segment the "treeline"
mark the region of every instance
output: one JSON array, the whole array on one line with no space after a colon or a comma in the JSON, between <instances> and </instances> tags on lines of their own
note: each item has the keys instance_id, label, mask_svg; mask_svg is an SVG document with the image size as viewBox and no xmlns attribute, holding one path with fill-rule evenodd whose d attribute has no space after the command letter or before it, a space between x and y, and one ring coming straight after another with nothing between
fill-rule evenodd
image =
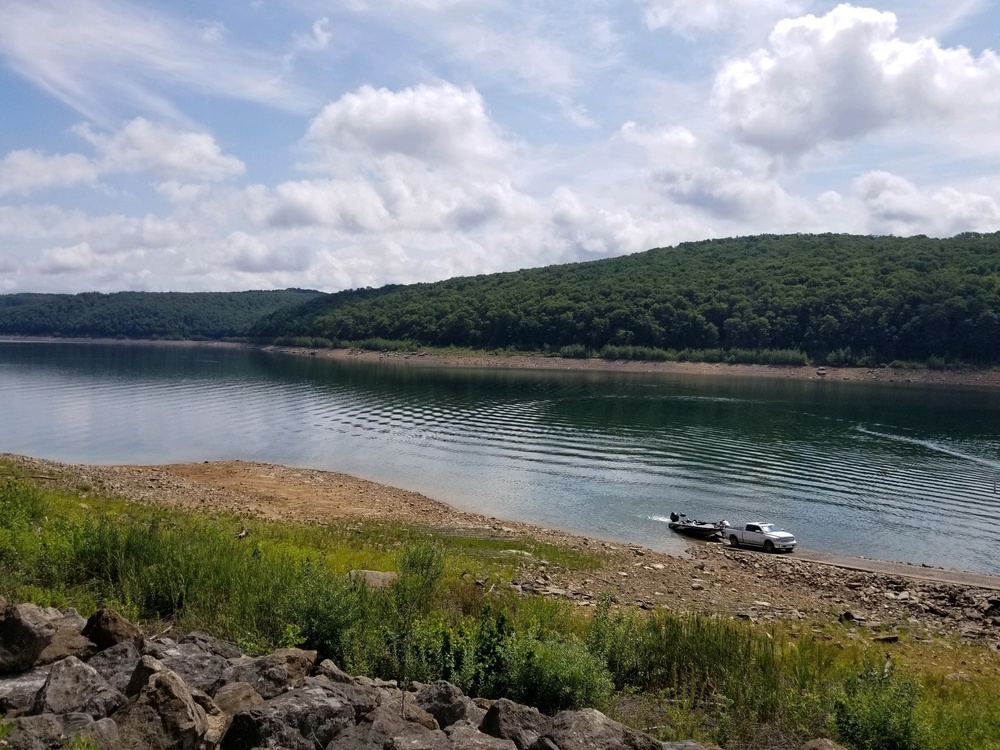
<instances>
[{"instance_id":1,"label":"treeline","mask_svg":"<svg viewBox=\"0 0 1000 750\"><path fill-rule=\"evenodd\" d=\"M298 305L318 296L320 292L298 289L222 293L161 293L139 292L64 294L22 294L0 295L0 334L35 336L194 340L215 340L245 337L253 323L263 316L285 307Z\"/></svg>"},{"instance_id":2,"label":"treeline","mask_svg":"<svg viewBox=\"0 0 1000 750\"><path fill-rule=\"evenodd\" d=\"M252 328L251 336L263 342L309 342L333 345L381 339L427 346L542 351L574 356L689 352L725 359L727 352L739 352L743 361L757 352L761 360L808 359L818 363L876 365L893 361L1000 364L1000 234L967 233L948 239L833 235L768 235L689 243L612 259L413 285L353 290L322 297L269 315Z\"/></svg>"}]
</instances>

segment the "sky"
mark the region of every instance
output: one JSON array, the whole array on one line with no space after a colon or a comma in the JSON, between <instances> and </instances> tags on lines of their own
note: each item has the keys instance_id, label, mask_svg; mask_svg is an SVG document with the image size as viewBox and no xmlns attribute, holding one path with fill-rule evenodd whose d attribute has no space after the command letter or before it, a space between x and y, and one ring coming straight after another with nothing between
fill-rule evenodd
<instances>
[{"instance_id":1,"label":"sky","mask_svg":"<svg viewBox=\"0 0 1000 750\"><path fill-rule=\"evenodd\" d=\"M0 0L0 292L228 291L296 287L326 291L427 281L617 256L694 240L768 233L828 232L935 236L1000 231L1000 59L996 52L1000 4L978 0L889 0L857 5L797 0Z\"/></svg>"}]
</instances>

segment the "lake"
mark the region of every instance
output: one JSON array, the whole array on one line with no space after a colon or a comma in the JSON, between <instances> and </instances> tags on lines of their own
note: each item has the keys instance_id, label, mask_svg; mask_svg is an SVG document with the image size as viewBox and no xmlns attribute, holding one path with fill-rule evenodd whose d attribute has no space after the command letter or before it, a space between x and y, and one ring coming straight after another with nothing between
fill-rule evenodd
<instances>
[{"instance_id":1,"label":"lake","mask_svg":"<svg viewBox=\"0 0 1000 750\"><path fill-rule=\"evenodd\" d=\"M665 526L671 510L708 520L772 520L794 532L803 546L829 552L999 573L1000 391L947 386L562 370L469 369L411 365L395 357L378 362L297 356L235 348L171 345L0 342L0 450L68 462L113 464L245 459L338 471L413 490L462 508L676 552L683 544Z\"/></svg>"}]
</instances>

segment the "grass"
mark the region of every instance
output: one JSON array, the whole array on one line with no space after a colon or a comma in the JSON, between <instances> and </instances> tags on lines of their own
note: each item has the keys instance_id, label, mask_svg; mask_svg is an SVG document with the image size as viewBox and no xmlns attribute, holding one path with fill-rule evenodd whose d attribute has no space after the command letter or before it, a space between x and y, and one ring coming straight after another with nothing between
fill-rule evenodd
<instances>
[{"instance_id":1,"label":"grass","mask_svg":"<svg viewBox=\"0 0 1000 750\"><path fill-rule=\"evenodd\" d=\"M605 599L591 616L566 602L538 597L521 598L507 585L528 558L591 571L602 564L599 557L540 543L457 536L409 526L347 522L326 526L252 521L247 539L238 539L239 520L66 493L43 492L23 478L0 479L0 595L47 605L77 607L84 614L108 605L152 627L169 620L180 631L202 627L253 652L294 645L313 648L351 672L407 680L449 679L471 695L506 696L548 710L593 705L664 740L693 738L731 748L798 748L810 737L831 736L853 750L943 750L1000 747L1000 658L983 648L905 638L892 646L894 667L886 671L883 656L839 625L777 624L766 628L730 619L621 609ZM354 568L398 570L396 582L385 590L369 590L344 575Z\"/></svg>"}]
</instances>

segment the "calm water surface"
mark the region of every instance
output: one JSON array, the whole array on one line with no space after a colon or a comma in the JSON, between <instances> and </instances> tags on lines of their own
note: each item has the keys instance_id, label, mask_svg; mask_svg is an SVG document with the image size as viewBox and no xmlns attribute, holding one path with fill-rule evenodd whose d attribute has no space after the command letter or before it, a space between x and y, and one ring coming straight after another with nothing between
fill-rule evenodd
<instances>
[{"instance_id":1,"label":"calm water surface","mask_svg":"<svg viewBox=\"0 0 1000 750\"><path fill-rule=\"evenodd\" d=\"M161 463L239 458L335 470L419 491L462 508L675 551L681 546L664 523L672 509L705 519L773 520L795 532L804 546L833 552L1000 573L1000 429L1000 392L969 388L569 371L470 370L322 359L209 347L0 342L0 450L72 462L103 463Z\"/></svg>"}]
</instances>

